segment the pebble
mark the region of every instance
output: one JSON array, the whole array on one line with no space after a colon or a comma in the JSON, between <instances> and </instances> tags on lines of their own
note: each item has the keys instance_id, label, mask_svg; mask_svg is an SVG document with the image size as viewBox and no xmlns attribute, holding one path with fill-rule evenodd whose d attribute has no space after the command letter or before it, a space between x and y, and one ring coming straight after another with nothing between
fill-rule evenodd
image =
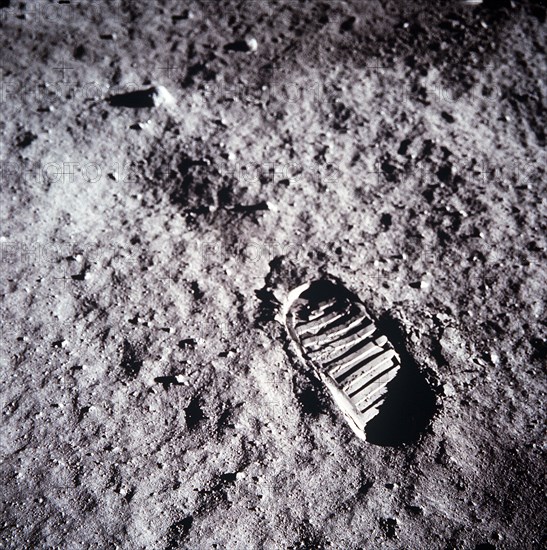
<instances>
[{"instance_id":1,"label":"pebble","mask_svg":"<svg viewBox=\"0 0 547 550\"><path fill-rule=\"evenodd\" d=\"M449 315L442 313L437 313L432 317L439 322L443 323L447 323L451 321L451 317Z\"/></svg>"},{"instance_id":2,"label":"pebble","mask_svg":"<svg viewBox=\"0 0 547 550\"><path fill-rule=\"evenodd\" d=\"M171 94L165 87L160 85L154 88L152 93L152 97L153 101L155 107L171 105L175 104L175 99Z\"/></svg>"},{"instance_id":3,"label":"pebble","mask_svg":"<svg viewBox=\"0 0 547 550\"><path fill-rule=\"evenodd\" d=\"M252 37L248 37L245 41L247 45L247 46L251 52L256 52L258 48L258 43L256 39Z\"/></svg>"}]
</instances>

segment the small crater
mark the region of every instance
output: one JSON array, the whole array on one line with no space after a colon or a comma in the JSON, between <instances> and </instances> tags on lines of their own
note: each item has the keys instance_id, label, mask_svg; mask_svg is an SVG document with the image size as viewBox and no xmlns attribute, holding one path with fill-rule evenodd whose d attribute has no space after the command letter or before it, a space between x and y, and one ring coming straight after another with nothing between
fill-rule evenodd
<instances>
[{"instance_id":1,"label":"small crater","mask_svg":"<svg viewBox=\"0 0 547 550\"><path fill-rule=\"evenodd\" d=\"M450 123L454 123L455 121L454 117L450 114L445 111L443 111L441 112L441 116L446 122Z\"/></svg>"},{"instance_id":2,"label":"small crater","mask_svg":"<svg viewBox=\"0 0 547 550\"><path fill-rule=\"evenodd\" d=\"M411 144L412 143L410 139L404 139L400 144L399 148L397 152L398 154L403 155L403 156L407 154L408 150L408 149Z\"/></svg>"},{"instance_id":3,"label":"small crater","mask_svg":"<svg viewBox=\"0 0 547 550\"><path fill-rule=\"evenodd\" d=\"M83 59L86 55L87 51L84 45L80 44L74 50L73 54L75 59L79 60Z\"/></svg>"},{"instance_id":4,"label":"small crater","mask_svg":"<svg viewBox=\"0 0 547 550\"><path fill-rule=\"evenodd\" d=\"M384 532L387 538L392 539L396 537L397 520L393 518L382 518L380 521L380 526Z\"/></svg>"},{"instance_id":5,"label":"small crater","mask_svg":"<svg viewBox=\"0 0 547 550\"><path fill-rule=\"evenodd\" d=\"M79 421L80 423L90 410L92 408L89 406L82 406L80 410L78 416L78 423Z\"/></svg>"},{"instance_id":6,"label":"small crater","mask_svg":"<svg viewBox=\"0 0 547 550\"><path fill-rule=\"evenodd\" d=\"M136 378L139 374L143 364L143 362L139 354L133 346L128 340L124 340L123 347L122 357L120 365L124 373L127 377L132 379Z\"/></svg>"},{"instance_id":7,"label":"small crater","mask_svg":"<svg viewBox=\"0 0 547 550\"><path fill-rule=\"evenodd\" d=\"M185 409L185 415L187 428L191 431L195 429L205 417L201 405L200 397L196 396L191 399L189 405Z\"/></svg>"},{"instance_id":8,"label":"small crater","mask_svg":"<svg viewBox=\"0 0 547 550\"><path fill-rule=\"evenodd\" d=\"M168 543L165 550L176 550L181 547L179 546L187 536L192 526L193 522L193 516L189 516L185 518L172 524L169 529L168 534Z\"/></svg>"},{"instance_id":9,"label":"small crater","mask_svg":"<svg viewBox=\"0 0 547 550\"><path fill-rule=\"evenodd\" d=\"M380 221L385 230L389 229L390 226L391 228L392 222L392 218L391 214L387 213L385 213L381 215Z\"/></svg>"},{"instance_id":10,"label":"small crater","mask_svg":"<svg viewBox=\"0 0 547 550\"><path fill-rule=\"evenodd\" d=\"M325 413L327 409L326 405L321 397L320 389L310 379L301 387L295 387L295 395L302 409L303 413L313 417L317 417L321 414Z\"/></svg>"},{"instance_id":11,"label":"small crater","mask_svg":"<svg viewBox=\"0 0 547 550\"><path fill-rule=\"evenodd\" d=\"M356 22L356 17L354 16L350 16L341 24L340 28L340 32L347 32L352 31Z\"/></svg>"},{"instance_id":12,"label":"small crater","mask_svg":"<svg viewBox=\"0 0 547 550\"><path fill-rule=\"evenodd\" d=\"M314 534L306 534L296 543L294 545L289 547L289 550L311 550L309 549L318 550L326 550L327 547L320 537ZM308 530L310 529L306 526L302 530Z\"/></svg>"},{"instance_id":13,"label":"small crater","mask_svg":"<svg viewBox=\"0 0 547 550\"><path fill-rule=\"evenodd\" d=\"M221 481L228 483L232 483L236 481L237 477L237 473L224 473L226 474L221 474L220 477Z\"/></svg>"},{"instance_id":14,"label":"small crater","mask_svg":"<svg viewBox=\"0 0 547 550\"><path fill-rule=\"evenodd\" d=\"M205 294L201 289L198 282L194 280L191 284L191 292L196 300L199 300L204 297Z\"/></svg>"},{"instance_id":15,"label":"small crater","mask_svg":"<svg viewBox=\"0 0 547 550\"><path fill-rule=\"evenodd\" d=\"M448 183L451 181L452 177L452 168L451 164L445 164L438 170L436 174L439 180L444 183Z\"/></svg>"},{"instance_id":16,"label":"small crater","mask_svg":"<svg viewBox=\"0 0 547 550\"><path fill-rule=\"evenodd\" d=\"M29 131L27 131L17 140L17 144L19 148L25 148L32 144L37 138L37 135Z\"/></svg>"},{"instance_id":17,"label":"small crater","mask_svg":"<svg viewBox=\"0 0 547 550\"><path fill-rule=\"evenodd\" d=\"M223 436L228 429L234 429L234 416L239 408L244 404L239 403L233 406L228 405L220 414L216 422L217 432L218 436Z\"/></svg>"},{"instance_id":18,"label":"small crater","mask_svg":"<svg viewBox=\"0 0 547 550\"><path fill-rule=\"evenodd\" d=\"M361 496L366 496L369 492L372 487L373 487L374 483L372 480L365 480L360 486L358 490L358 494Z\"/></svg>"}]
</instances>

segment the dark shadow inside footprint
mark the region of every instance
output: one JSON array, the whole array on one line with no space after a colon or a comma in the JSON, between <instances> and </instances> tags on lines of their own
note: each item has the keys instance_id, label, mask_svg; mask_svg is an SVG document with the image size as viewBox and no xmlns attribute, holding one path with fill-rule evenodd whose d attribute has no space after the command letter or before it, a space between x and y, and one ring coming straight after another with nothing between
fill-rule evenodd
<instances>
[{"instance_id":1,"label":"dark shadow inside footprint","mask_svg":"<svg viewBox=\"0 0 547 550\"><path fill-rule=\"evenodd\" d=\"M397 446L415 442L428 427L436 410L436 400L435 393L426 380L412 356L406 350L403 333L397 322L385 315L377 323L379 332L386 335L401 358L401 367L397 375L388 386L387 396L379 411L378 415L369 422L366 428L366 439L371 443L382 446Z\"/></svg>"},{"instance_id":2,"label":"dark shadow inside footprint","mask_svg":"<svg viewBox=\"0 0 547 550\"><path fill-rule=\"evenodd\" d=\"M308 289L301 294L301 298L309 302L312 307L317 304L323 301L334 298L341 301L354 300L358 298L341 284L337 284L329 279L322 279L312 283Z\"/></svg>"}]
</instances>

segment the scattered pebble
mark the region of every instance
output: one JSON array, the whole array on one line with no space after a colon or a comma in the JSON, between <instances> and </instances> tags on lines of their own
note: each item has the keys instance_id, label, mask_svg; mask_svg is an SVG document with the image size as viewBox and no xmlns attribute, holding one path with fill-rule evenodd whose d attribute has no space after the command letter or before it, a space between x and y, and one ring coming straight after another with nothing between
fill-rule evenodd
<instances>
[{"instance_id":1,"label":"scattered pebble","mask_svg":"<svg viewBox=\"0 0 547 550\"><path fill-rule=\"evenodd\" d=\"M155 107L171 105L175 104L175 99L167 89L163 86L158 86L151 89L152 97Z\"/></svg>"},{"instance_id":2,"label":"scattered pebble","mask_svg":"<svg viewBox=\"0 0 547 550\"><path fill-rule=\"evenodd\" d=\"M426 290L430 288L431 284L429 281L425 280L418 280L420 281L416 281L409 284L412 288L414 288L422 290Z\"/></svg>"},{"instance_id":3,"label":"scattered pebble","mask_svg":"<svg viewBox=\"0 0 547 550\"><path fill-rule=\"evenodd\" d=\"M120 107L141 108L152 107L169 106L175 104L175 99L167 89L163 86L150 87L151 88L114 95L108 98L109 105ZM138 129L142 129L142 125L136 123L140 126L134 125L131 128Z\"/></svg>"},{"instance_id":4,"label":"scattered pebble","mask_svg":"<svg viewBox=\"0 0 547 550\"><path fill-rule=\"evenodd\" d=\"M193 19L194 15L190 10L186 9L180 14L174 15L171 16L173 23L175 23L182 20Z\"/></svg>"},{"instance_id":5,"label":"scattered pebble","mask_svg":"<svg viewBox=\"0 0 547 550\"><path fill-rule=\"evenodd\" d=\"M182 349L193 348L197 345L197 341L193 338L188 338L186 339L180 340L178 344L178 347Z\"/></svg>"},{"instance_id":6,"label":"scattered pebble","mask_svg":"<svg viewBox=\"0 0 547 550\"><path fill-rule=\"evenodd\" d=\"M258 48L258 43L256 39L252 37L248 37L244 40L239 40L228 44L224 46L224 51L247 52L256 52Z\"/></svg>"},{"instance_id":7,"label":"scattered pebble","mask_svg":"<svg viewBox=\"0 0 547 550\"><path fill-rule=\"evenodd\" d=\"M258 47L258 43L256 39L252 37L248 38L247 37L246 41L248 48L250 52L254 52L257 51Z\"/></svg>"}]
</instances>

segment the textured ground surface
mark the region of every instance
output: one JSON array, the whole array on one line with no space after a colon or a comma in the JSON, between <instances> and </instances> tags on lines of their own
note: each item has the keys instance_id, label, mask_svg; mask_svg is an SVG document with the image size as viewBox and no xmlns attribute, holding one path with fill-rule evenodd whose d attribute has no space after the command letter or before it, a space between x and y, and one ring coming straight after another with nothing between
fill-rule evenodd
<instances>
[{"instance_id":1,"label":"textured ground surface","mask_svg":"<svg viewBox=\"0 0 547 550\"><path fill-rule=\"evenodd\" d=\"M371 1L302 2L296 1L138 2L2 2L0 39L2 60L1 187L0 543L1 548L254 549L264 548L411 549L539 548L542 543L544 501L545 291L545 8L538 2L491 2L475 8L454 3ZM336 277L359 296L391 335L404 363L416 370L430 395L427 428L403 445L378 436L375 444L358 441L294 351L275 316L277 303L291 287L324 274ZM105 101L113 94L163 84L175 98L176 104L132 109ZM410 383L405 403L411 407L422 394Z\"/></svg>"}]
</instances>

